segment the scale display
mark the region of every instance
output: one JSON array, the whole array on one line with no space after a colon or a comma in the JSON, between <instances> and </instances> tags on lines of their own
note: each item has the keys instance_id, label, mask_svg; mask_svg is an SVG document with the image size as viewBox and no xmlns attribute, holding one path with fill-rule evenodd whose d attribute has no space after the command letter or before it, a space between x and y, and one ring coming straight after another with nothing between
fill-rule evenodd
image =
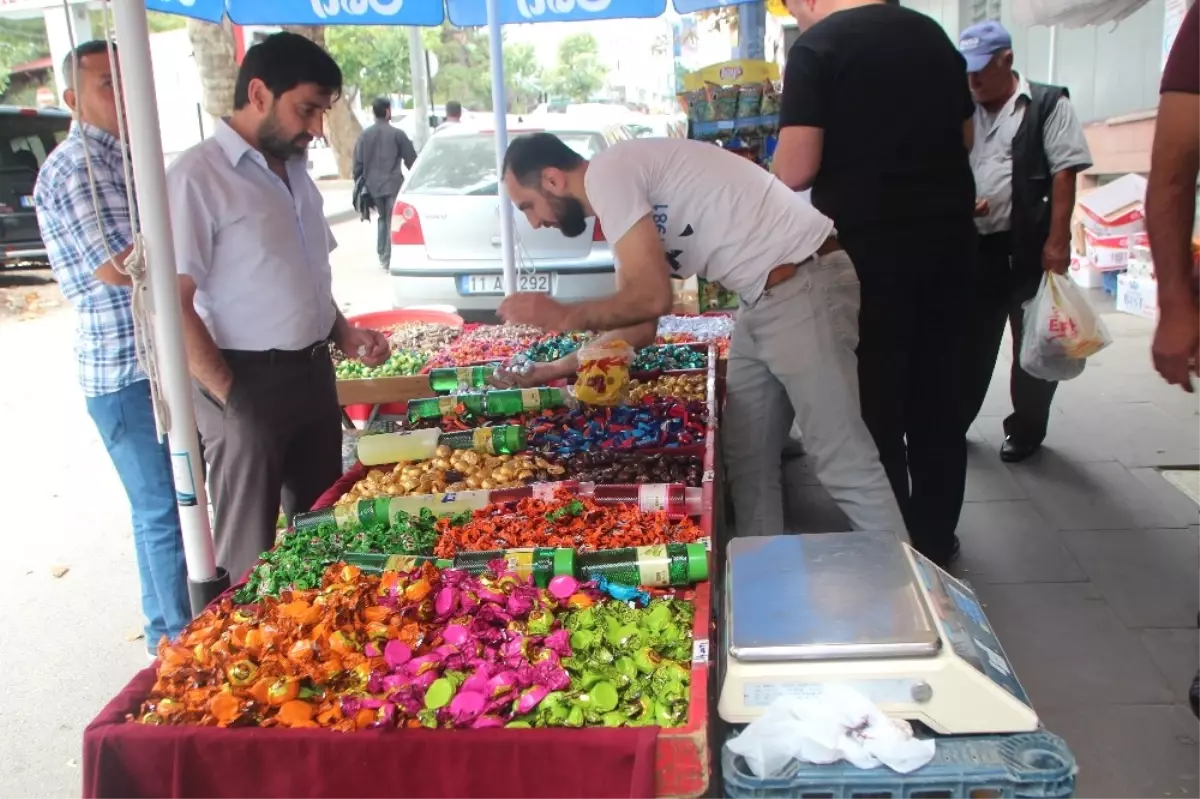
<instances>
[{"instance_id":1,"label":"scale display","mask_svg":"<svg viewBox=\"0 0 1200 799\"><path fill-rule=\"evenodd\" d=\"M779 696L818 696L826 684L837 683L857 690L892 715L921 722L938 732L950 734L1016 732L1037 729L1037 717L973 591L910 548L890 532L856 532L733 539L727 553L725 670L719 705L720 716L732 723L749 723Z\"/></svg>"}]
</instances>

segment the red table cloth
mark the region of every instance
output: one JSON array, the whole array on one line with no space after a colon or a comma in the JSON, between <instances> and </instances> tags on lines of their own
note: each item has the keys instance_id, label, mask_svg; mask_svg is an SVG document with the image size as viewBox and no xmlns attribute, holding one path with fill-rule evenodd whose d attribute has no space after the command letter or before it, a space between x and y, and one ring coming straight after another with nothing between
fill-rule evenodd
<instances>
[{"instance_id":1,"label":"red table cloth","mask_svg":"<svg viewBox=\"0 0 1200 799\"><path fill-rule=\"evenodd\" d=\"M657 728L597 729L372 730L349 733L310 729L150 726L125 722L126 713L135 713L155 680L152 668L140 672L85 730L83 749L83 797L565 797L653 797Z\"/></svg>"}]
</instances>

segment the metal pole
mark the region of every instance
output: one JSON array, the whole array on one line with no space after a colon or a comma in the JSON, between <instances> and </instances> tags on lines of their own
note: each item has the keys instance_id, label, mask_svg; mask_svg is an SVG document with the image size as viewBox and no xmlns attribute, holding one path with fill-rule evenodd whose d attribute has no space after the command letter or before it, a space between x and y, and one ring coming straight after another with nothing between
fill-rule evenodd
<instances>
[{"instance_id":1,"label":"metal pole","mask_svg":"<svg viewBox=\"0 0 1200 799\"><path fill-rule=\"evenodd\" d=\"M1055 78L1057 49L1057 36L1058 30L1057 25L1050 27L1050 32L1048 60L1048 71L1046 81L1048 83L1053 83Z\"/></svg>"},{"instance_id":2,"label":"metal pole","mask_svg":"<svg viewBox=\"0 0 1200 799\"><path fill-rule=\"evenodd\" d=\"M208 515L203 471L181 323L181 312L167 195L164 164L145 5L137 2L113 2L116 37L120 43L121 77L125 93L130 142L142 231L147 243L146 279L150 285L153 325L163 396L169 407L170 427L166 432L172 460L193 613L197 613L230 584L228 575L216 566Z\"/></svg>"},{"instance_id":3,"label":"metal pole","mask_svg":"<svg viewBox=\"0 0 1200 799\"><path fill-rule=\"evenodd\" d=\"M427 96L428 84L425 73L425 56L420 29L414 26L409 28L410 72L412 88L416 138L414 145L419 152L428 140L430 134L429 121L429 100Z\"/></svg>"},{"instance_id":4,"label":"metal pole","mask_svg":"<svg viewBox=\"0 0 1200 799\"><path fill-rule=\"evenodd\" d=\"M492 85L492 95L497 165L501 256L503 268L503 283L506 296L517 291L514 238L514 209L507 195L502 177L504 156L508 143L506 123L506 95L504 79L503 50L499 0L486 0Z\"/></svg>"}]
</instances>

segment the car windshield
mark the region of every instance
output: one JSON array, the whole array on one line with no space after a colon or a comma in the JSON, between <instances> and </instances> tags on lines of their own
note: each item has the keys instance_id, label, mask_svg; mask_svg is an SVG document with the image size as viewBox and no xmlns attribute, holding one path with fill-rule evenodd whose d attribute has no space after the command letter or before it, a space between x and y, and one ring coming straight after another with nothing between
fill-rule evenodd
<instances>
[{"instance_id":1,"label":"car windshield","mask_svg":"<svg viewBox=\"0 0 1200 799\"><path fill-rule=\"evenodd\" d=\"M498 190L494 133L479 132L470 134L432 137L421 154L403 188L404 193L447 195L496 195ZM599 133L574 132L570 133L556 133L566 144L586 159L590 159L602 146L603 140Z\"/></svg>"}]
</instances>

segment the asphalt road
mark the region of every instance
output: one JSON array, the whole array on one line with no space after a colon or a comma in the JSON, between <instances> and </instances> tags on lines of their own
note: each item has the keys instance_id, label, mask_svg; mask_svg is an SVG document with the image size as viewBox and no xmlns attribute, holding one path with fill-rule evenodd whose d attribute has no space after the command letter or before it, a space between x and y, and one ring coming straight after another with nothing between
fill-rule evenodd
<instances>
[{"instance_id":1,"label":"asphalt road","mask_svg":"<svg viewBox=\"0 0 1200 799\"><path fill-rule=\"evenodd\" d=\"M0 796L46 797L79 796L82 732L89 721L146 662L128 508L123 489L87 412L77 383L72 352L73 315L46 270L0 271L0 448L0 507L5 515L0 562L0 660L4 674L0 698ZM346 313L359 313L391 307L386 275L375 265L373 226L350 220L333 226L340 245L334 254L334 293Z\"/></svg>"}]
</instances>

